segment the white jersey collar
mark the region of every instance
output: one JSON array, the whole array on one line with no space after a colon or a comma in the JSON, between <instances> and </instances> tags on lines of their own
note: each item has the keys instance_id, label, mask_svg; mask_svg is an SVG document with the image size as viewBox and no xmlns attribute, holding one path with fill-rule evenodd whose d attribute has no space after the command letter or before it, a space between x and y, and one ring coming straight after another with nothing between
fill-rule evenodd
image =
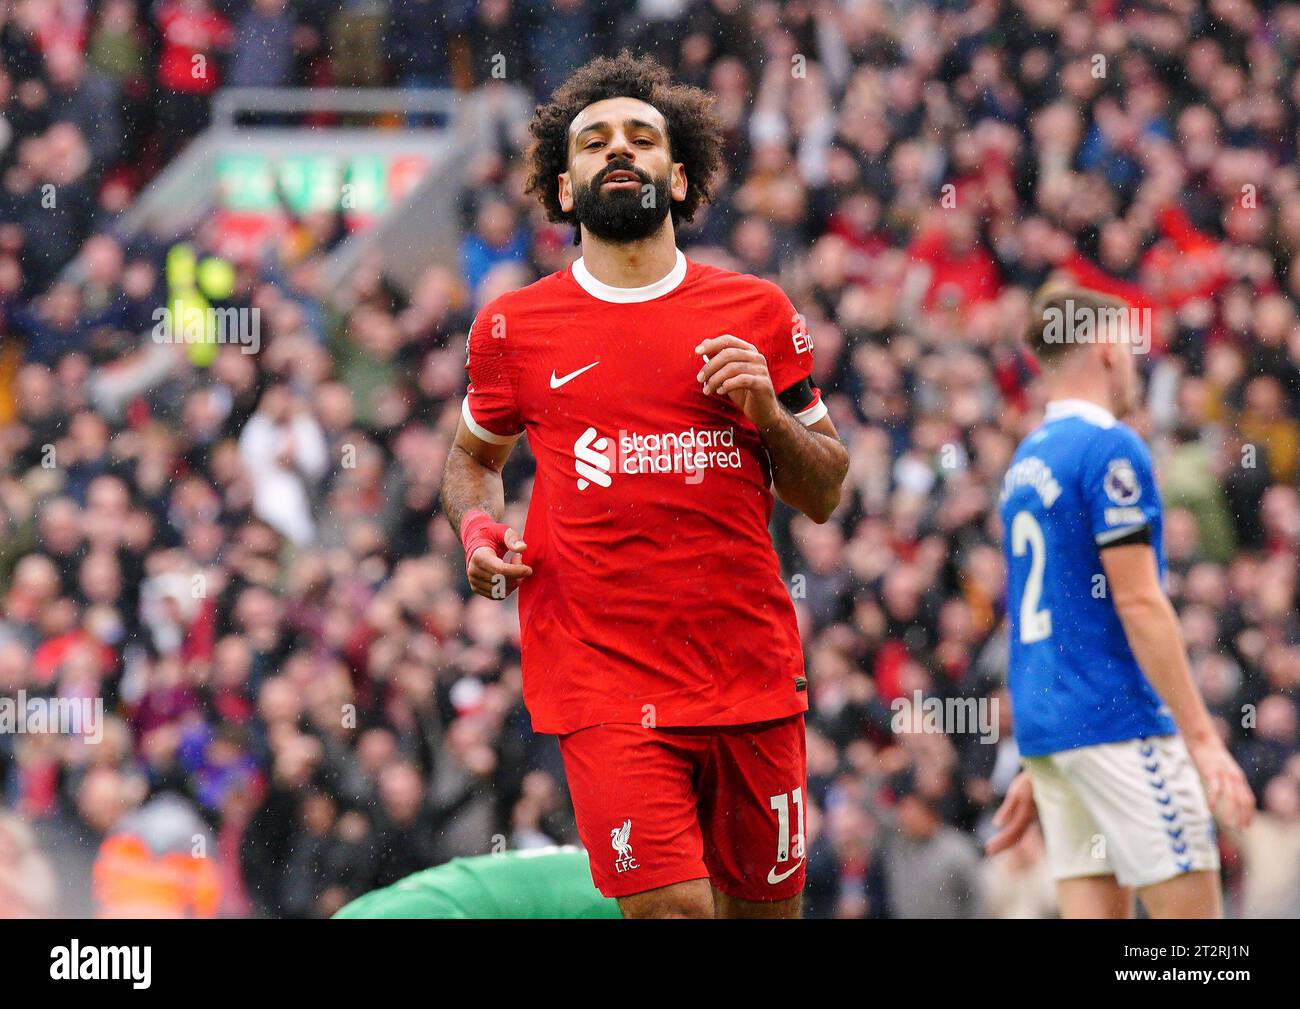
<instances>
[{"instance_id":1,"label":"white jersey collar","mask_svg":"<svg viewBox=\"0 0 1300 1009\"><path fill-rule=\"evenodd\" d=\"M611 286L596 279L587 269L582 257L574 261L571 268L574 279L587 293L600 300L613 303L636 303L649 301L663 296L678 287L687 273L687 260L681 250L677 248L675 265L664 277L648 285L634 288L623 288Z\"/></svg>"},{"instance_id":2,"label":"white jersey collar","mask_svg":"<svg viewBox=\"0 0 1300 1009\"><path fill-rule=\"evenodd\" d=\"M1045 407L1043 422L1053 421L1066 417L1077 416L1098 427L1109 428L1115 425L1116 419L1110 411L1095 403L1080 399L1062 399L1048 402Z\"/></svg>"}]
</instances>

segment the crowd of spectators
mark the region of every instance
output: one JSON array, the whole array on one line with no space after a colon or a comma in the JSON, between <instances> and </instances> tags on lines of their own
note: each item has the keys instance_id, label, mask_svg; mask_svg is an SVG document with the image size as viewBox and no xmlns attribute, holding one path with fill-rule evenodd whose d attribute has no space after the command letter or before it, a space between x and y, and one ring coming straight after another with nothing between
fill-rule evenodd
<instances>
[{"instance_id":1,"label":"crowd of spectators","mask_svg":"<svg viewBox=\"0 0 1300 1009\"><path fill-rule=\"evenodd\" d=\"M816 526L778 504L772 529L802 626L810 681L807 915L854 917L1051 916L1055 898L1036 830L1014 851L987 861L979 847L1018 764L1004 679L1007 647L996 492L1012 451L1042 410L1032 363L1018 347L1035 287L1058 273L1152 311L1143 405L1130 420L1152 444L1164 497L1169 580L1198 683L1255 792L1261 812L1249 830L1221 837L1231 914L1300 915L1300 172L1300 3L1233 0L891 2L290 0L0 1L0 695L104 698L103 740L0 733L0 913L326 916L351 897L457 855L575 840L555 740L533 735L522 703L515 606L468 595L458 538L440 513L435 491L463 395L465 335L477 305L565 266L577 250L526 198L518 130L506 130L464 178L462 270L432 267L408 293L368 258L341 287L326 287L319 250L295 235L235 268L226 305L259 312L260 347L220 346L210 362L150 338L147 319L166 297L157 250L120 239L113 226L135 189L203 123L211 92L222 84L513 88L540 97L589 57L629 44L715 94L726 129L725 182L679 241L690 257L777 279L806 318L817 351L815 376L853 460L843 502L830 523ZM993 722L947 735L897 723L892 702L917 696L975 700ZM522 529L532 465L522 445L506 472L509 522Z\"/></svg>"}]
</instances>

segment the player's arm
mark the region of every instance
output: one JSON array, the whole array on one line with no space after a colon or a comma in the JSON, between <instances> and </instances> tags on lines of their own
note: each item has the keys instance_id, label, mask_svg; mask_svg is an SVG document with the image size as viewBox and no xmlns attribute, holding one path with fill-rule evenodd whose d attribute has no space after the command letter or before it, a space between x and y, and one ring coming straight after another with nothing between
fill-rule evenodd
<instances>
[{"instance_id":1,"label":"player's arm","mask_svg":"<svg viewBox=\"0 0 1300 1009\"><path fill-rule=\"evenodd\" d=\"M1203 701L1193 681L1177 616L1161 585L1155 552L1150 543L1138 541L1111 545L1101 550L1101 561L1116 610L1135 658L1155 691L1167 705L1204 782L1210 804L1229 827L1240 827L1248 823L1254 810L1254 799L1243 773L1219 737Z\"/></svg>"},{"instance_id":2,"label":"player's arm","mask_svg":"<svg viewBox=\"0 0 1300 1009\"><path fill-rule=\"evenodd\" d=\"M804 425L788 409L780 408L768 426L758 426L771 460L774 490L780 499L818 523L827 522L840 502L842 485L848 470L849 456L829 416L824 416L811 425Z\"/></svg>"},{"instance_id":3,"label":"player's arm","mask_svg":"<svg viewBox=\"0 0 1300 1009\"><path fill-rule=\"evenodd\" d=\"M474 435L462 416L445 465L440 494L444 513L459 532L466 551L468 580L473 591L489 598L501 599L513 592L520 580L533 572L523 563L508 563L504 558L508 552L523 552L525 545L515 532L501 522L505 507L502 471L518 437L491 442Z\"/></svg>"},{"instance_id":4,"label":"player's arm","mask_svg":"<svg viewBox=\"0 0 1300 1009\"><path fill-rule=\"evenodd\" d=\"M524 426L518 410L516 362L512 342L506 339L506 320L510 308L499 299L484 307L474 321L466 341L468 385L455 438L445 465L440 494L444 512L460 535L465 551L468 580L474 592L489 598L505 599L532 570L525 564L507 561L507 554L521 552L525 546L516 533L501 522L505 509L502 471Z\"/></svg>"},{"instance_id":5,"label":"player's arm","mask_svg":"<svg viewBox=\"0 0 1300 1009\"><path fill-rule=\"evenodd\" d=\"M805 424L785 405L775 389L766 358L755 346L730 334L704 341L695 351L706 359L698 377L708 395L728 395L757 428L771 459L774 489L780 498L819 524L826 522L839 504L842 484L848 470L849 456L829 417L824 415L811 424Z\"/></svg>"}]
</instances>

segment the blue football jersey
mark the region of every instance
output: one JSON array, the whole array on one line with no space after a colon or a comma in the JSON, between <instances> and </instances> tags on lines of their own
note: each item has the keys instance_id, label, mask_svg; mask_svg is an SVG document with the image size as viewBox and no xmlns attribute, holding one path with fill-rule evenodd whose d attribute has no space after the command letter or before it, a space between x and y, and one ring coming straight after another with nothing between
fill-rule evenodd
<instances>
[{"instance_id":1,"label":"blue football jersey","mask_svg":"<svg viewBox=\"0 0 1300 1009\"><path fill-rule=\"evenodd\" d=\"M999 503L1008 573L1008 607L1011 623L1009 678L1017 743L1023 755L1038 756L1089 745L1174 733L1175 727L1165 707L1144 676L1130 648L1112 600L1100 561L1101 548L1147 529L1163 578L1162 509L1149 450L1137 434L1101 407L1084 401L1062 400L1048 404L1043 423L1019 445L1005 478Z\"/></svg>"}]
</instances>

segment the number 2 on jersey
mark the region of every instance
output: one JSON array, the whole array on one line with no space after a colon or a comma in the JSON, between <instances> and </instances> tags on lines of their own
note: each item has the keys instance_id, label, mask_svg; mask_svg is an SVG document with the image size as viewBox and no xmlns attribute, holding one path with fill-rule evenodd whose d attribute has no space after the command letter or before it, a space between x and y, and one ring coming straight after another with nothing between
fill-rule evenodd
<instances>
[{"instance_id":1,"label":"number 2 on jersey","mask_svg":"<svg viewBox=\"0 0 1300 1009\"><path fill-rule=\"evenodd\" d=\"M1046 555L1046 546L1041 527L1031 512L1024 509L1015 515L1011 525L1012 548L1014 556L1023 557L1028 549L1030 556L1030 568L1022 594L1019 619L1019 636L1021 643L1030 644L1050 637L1052 632L1050 610L1039 608L1042 593Z\"/></svg>"}]
</instances>

